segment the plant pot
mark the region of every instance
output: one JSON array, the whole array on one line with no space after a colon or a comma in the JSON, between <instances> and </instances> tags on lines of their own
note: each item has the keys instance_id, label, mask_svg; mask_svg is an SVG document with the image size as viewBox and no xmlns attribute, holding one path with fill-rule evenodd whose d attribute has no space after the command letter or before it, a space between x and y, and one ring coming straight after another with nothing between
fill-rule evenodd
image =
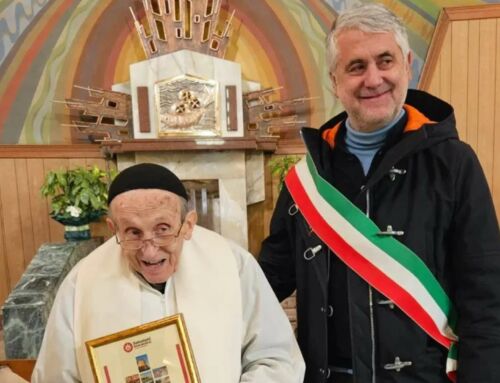
<instances>
[{"instance_id":1,"label":"plant pot","mask_svg":"<svg viewBox=\"0 0 500 383\"><path fill-rule=\"evenodd\" d=\"M68 225L64 225L64 236L65 240L70 241L86 240L91 238L90 228L89 224L85 224L83 225L74 226Z\"/></svg>"},{"instance_id":2,"label":"plant pot","mask_svg":"<svg viewBox=\"0 0 500 383\"><path fill-rule=\"evenodd\" d=\"M65 240L70 241L86 240L91 238L90 228L89 223L95 221L105 213L104 211L94 211L84 216L78 217L66 217L56 214L51 213L51 217L58 222L64 225L64 236Z\"/></svg>"}]
</instances>

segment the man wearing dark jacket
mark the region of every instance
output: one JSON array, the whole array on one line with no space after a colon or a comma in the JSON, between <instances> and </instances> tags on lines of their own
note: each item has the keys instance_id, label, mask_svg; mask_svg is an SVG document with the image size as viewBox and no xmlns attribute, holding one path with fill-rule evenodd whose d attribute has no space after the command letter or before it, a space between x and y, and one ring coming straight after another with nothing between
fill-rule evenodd
<instances>
[{"instance_id":1,"label":"man wearing dark jacket","mask_svg":"<svg viewBox=\"0 0 500 383\"><path fill-rule=\"evenodd\" d=\"M334 91L346 110L318 129L304 128L302 134L308 154L288 175L272 218L270 234L263 244L259 261L278 298L282 301L297 289L298 338L306 363L306 383L343 382L372 383L443 383L455 379L460 383L500 383L500 234L491 196L477 157L469 146L459 140L452 106L422 91L408 90L412 59L405 28L397 17L380 5L367 5L340 13L328 38L328 58Z\"/></svg>"}]
</instances>

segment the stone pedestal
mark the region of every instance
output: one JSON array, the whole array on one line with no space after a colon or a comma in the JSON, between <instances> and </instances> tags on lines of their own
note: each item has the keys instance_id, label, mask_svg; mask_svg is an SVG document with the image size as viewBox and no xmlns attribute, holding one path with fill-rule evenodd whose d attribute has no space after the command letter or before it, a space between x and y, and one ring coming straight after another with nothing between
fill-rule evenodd
<instances>
[{"instance_id":1,"label":"stone pedestal","mask_svg":"<svg viewBox=\"0 0 500 383\"><path fill-rule=\"evenodd\" d=\"M3 322L5 349L6 357L10 359L25 359L37 357L43 337L45 327L58 287L67 274L77 262L101 244L102 240L95 239L85 241L69 242L58 244L45 244L41 246L18 283L5 302L3 309Z\"/></svg>"}]
</instances>

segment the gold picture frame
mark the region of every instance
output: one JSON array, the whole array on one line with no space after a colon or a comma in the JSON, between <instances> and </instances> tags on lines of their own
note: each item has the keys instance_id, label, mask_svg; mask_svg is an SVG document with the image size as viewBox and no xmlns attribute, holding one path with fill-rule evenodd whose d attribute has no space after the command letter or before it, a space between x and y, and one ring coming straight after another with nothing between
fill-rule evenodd
<instances>
[{"instance_id":1,"label":"gold picture frame","mask_svg":"<svg viewBox=\"0 0 500 383\"><path fill-rule=\"evenodd\" d=\"M201 383L200 379L182 313L165 318L85 342L94 377L96 383Z\"/></svg>"}]
</instances>

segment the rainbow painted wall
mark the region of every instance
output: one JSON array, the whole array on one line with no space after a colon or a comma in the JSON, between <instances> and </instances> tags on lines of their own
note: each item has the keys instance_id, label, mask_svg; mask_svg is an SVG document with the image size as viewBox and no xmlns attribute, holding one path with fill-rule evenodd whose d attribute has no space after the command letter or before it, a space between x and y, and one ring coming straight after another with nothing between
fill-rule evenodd
<instances>
[{"instance_id":1,"label":"rainbow painted wall","mask_svg":"<svg viewBox=\"0 0 500 383\"><path fill-rule=\"evenodd\" d=\"M141 9L141 1L135 0L1 0L0 5L0 144L49 144L70 143L69 115L63 104L53 102L68 97L83 97L82 91L72 87L78 85L110 89L112 84L128 81L130 64L145 59L128 8ZM341 109L331 94L324 54L324 40L336 13L344 8L370 1L342 0L225 0L224 4L235 11L231 43L225 58L241 64L244 78L260 82L263 86L282 87L281 99L296 97L315 97L308 106L307 125L316 126ZM407 23L411 45L416 55L414 67L414 85L418 79L441 7L495 3L499 1L449 0L384 0L379 2L389 7Z\"/></svg>"}]
</instances>

